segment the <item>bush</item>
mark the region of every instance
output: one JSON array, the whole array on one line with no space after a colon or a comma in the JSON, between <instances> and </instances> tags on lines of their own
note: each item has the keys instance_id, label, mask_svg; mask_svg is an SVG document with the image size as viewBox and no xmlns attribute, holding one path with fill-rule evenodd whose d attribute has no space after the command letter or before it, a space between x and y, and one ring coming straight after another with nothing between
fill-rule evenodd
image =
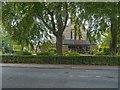
<instances>
[{"instance_id":1,"label":"bush","mask_svg":"<svg viewBox=\"0 0 120 90\"><path fill-rule=\"evenodd\" d=\"M18 51L20 52L16 52L15 55L31 55L33 54L27 51Z\"/></svg>"},{"instance_id":2,"label":"bush","mask_svg":"<svg viewBox=\"0 0 120 90\"><path fill-rule=\"evenodd\" d=\"M49 51L48 52L52 54L53 55L57 54L56 53L56 49L55 48L51 48L47 50Z\"/></svg>"},{"instance_id":3,"label":"bush","mask_svg":"<svg viewBox=\"0 0 120 90\"><path fill-rule=\"evenodd\" d=\"M105 48L100 48L99 51L96 52L95 55L109 55L109 48L103 47Z\"/></svg>"},{"instance_id":4,"label":"bush","mask_svg":"<svg viewBox=\"0 0 120 90\"><path fill-rule=\"evenodd\" d=\"M99 51L94 54L96 55L104 55L104 52L103 51Z\"/></svg>"},{"instance_id":5,"label":"bush","mask_svg":"<svg viewBox=\"0 0 120 90\"><path fill-rule=\"evenodd\" d=\"M39 52L41 53L37 53L37 55L56 55L52 52Z\"/></svg>"},{"instance_id":6,"label":"bush","mask_svg":"<svg viewBox=\"0 0 120 90\"><path fill-rule=\"evenodd\" d=\"M115 54L118 56L120 56L120 53Z\"/></svg>"},{"instance_id":7,"label":"bush","mask_svg":"<svg viewBox=\"0 0 120 90\"><path fill-rule=\"evenodd\" d=\"M39 52L41 53L37 53L37 55L49 55L49 52Z\"/></svg>"},{"instance_id":8,"label":"bush","mask_svg":"<svg viewBox=\"0 0 120 90\"><path fill-rule=\"evenodd\" d=\"M76 52L66 52L62 55L67 56L80 56L80 54Z\"/></svg>"},{"instance_id":9,"label":"bush","mask_svg":"<svg viewBox=\"0 0 120 90\"><path fill-rule=\"evenodd\" d=\"M108 55L109 53L109 48L104 48L103 53L104 51L104 55Z\"/></svg>"},{"instance_id":10,"label":"bush","mask_svg":"<svg viewBox=\"0 0 120 90\"><path fill-rule=\"evenodd\" d=\"M99 51L102 51L102 48L99 48Z\"/></svg>"},{"instance_id":11,"label":"bush","mask_svg":"<svg viewBox=\"0 0 120 90\"><path fill-rule=\"evenodd\" d=\"M37 55L56 55L56 49L55 48L51 48L49 49L47 50L49 51L37 53Z\"/></svg>"},{"instance_id":12,"label":"bush","mask_svg":"<svg viewBox=\"0 0 120 90\"><path fill-rule=\"evenodd\" d=\"M52 45L51 41L47 40L49 41L45 41L41 44L40 49L43 53L44 52L48 51L48 50Z\"/></svg>"},{"instance_id":13,"label":"bush","mask_svg":"<svg viewBox=\"0 0 120 90\"><path fill-rule=\"evenodd\" d=\"M66 64L81 65L120 65L120 56L42 56L26 55L19 56L17 55L18 56L14 55L3 55L2 58L2 63L28 63L43 64Z\"/></svg>"}]
</instances>

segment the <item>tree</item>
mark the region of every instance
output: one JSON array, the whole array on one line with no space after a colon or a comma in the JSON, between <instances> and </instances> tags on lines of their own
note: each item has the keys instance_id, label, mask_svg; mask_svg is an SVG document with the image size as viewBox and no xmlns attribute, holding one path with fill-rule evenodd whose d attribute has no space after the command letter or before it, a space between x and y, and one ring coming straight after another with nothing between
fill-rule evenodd
<instances>
[{"instance_id":1,"label":"tree","mask_svg":"<svg viewBox=\"0 0 120 90\"><path fill-rule=\"evenodd\" d=\"M34 8L37 17L41 20L46 27L47 28L56 36L56 45L57 53L58 55L62 55L62 36L63 32L65 29L67 23L68 17L68 5L69 3L64 2L54 3L50 3L46 2L48 3L34 3L35 9Z\"/></svg>"},{"instance_id":2,"label":"tree","mask_svg":"<svg viewBox=\"0 0 120 90\"><path fill-rule=\"evenodd\" d=\"M117 41L118 45L117 46L118 49L117 50L118 53L120 53L120 9L119 11L120 7L120 1L118 4L118 24L117 37Z\"/></svg>"},{"instance_id":3,"label":"tree","mask_svg":"<svg viewBox=\"0 0 120 90\"><path fill-rule=\"evenodd\" d=\"M3 53L7 53L11 50L12 50L13 47L11 46L13 45L12 40L11 40L9 35L3 30L1 30L0 33L0 39L2 43L0 49L0 51L1 49Z\"/></svg>"},{"instance_id":4,"label":"tree","mask_svg":"<svg viewBox=\"0 0 120 90\"><path fill-rule=\"evenodd\" d=\"M51 2L33 2L29 3L25 2L20 2L22 3L5 3L3 9L3 11L6 13L3 13L3 23L6 28L11 35L13 35L13 31L15 31L14 35L16 35L20 33L24 35L25 38L24 38L18 41L24 40L23 42L30 42L30 37L28 40L28 37L32 35L31 34L35 35L32 33L30 33L34 26L37 28L36 30L38 30L38 28L40 28L39 30L45 30L48 32L53 33L56 37L56 45L57 53L58 55L62 55L62 36L63 32L65 29L69 19L75 23L75 30L80 30L80 26L81 24L85 24L87 22L90 27L87 30L87 36L90 41L93 41L95 37L95 39L100 38L101 34L105 35L104 34L105 31L106 33L107 27L111 27L111 42L112 40L111 47L112 45L111 50L112 54L115 54L116 50L117 40L117 31L116 27L118 27L117 19L118 5L119 7L118 3L112 3L108 2L102 3L95 2L97 3L90 2L92 3L78 3L70 2L72 3L66 2L55 2L57 3ZM26 33L25 35L23 31L23 30L23 28ZM19 38L15 37L18 38L14 40L16 40ZM81 33L79 32L78 32L79 34ZM109 23L111 24L106 24Z\"/></svg>"},{"instance_id":5,"label":"tree","mask_svg":"<svg viewBox=\"0 0 120 90\"><path fill-rule=\"evenodd\" d=\"M3 14L2 12L3 15L2 16L3 23L2 21L5 30L7 31L11 39L18 44L20 44L22 48L21 47L22 52L23 50L24 45L28 45L29 41L28 36L29 28L28 30L27 25L29 25L32 26L29 24L26 25L27 22L24 20L29 20L25 18L28 18L31 16L27 17L26 17L27 15L25 17L25 9L27 13L28 11L26 10L26 6L25 8L24 3L22 5L21 2L19 6L18 3L9 3L11 2L7 3L5 2L1 5L3 5L2 10ZM21 13L19 12L22 11Z\"/></svg>"},{"instance_id":6,"label":"tree","mask_svg":"<svg viewBox=\"0 0 120 90\"><path fill-rule=\"evenodd\" d=\"M25 42L29 42L28 36L29 34L33 34L29 31L34 28L33 27L34 22L33 18L35 18L35 20L37 23L39 22L44 26L46 30L48 30L53 33L56 37L56 46L58 55L62 55L62 35L67 23L68 17L68 3L44 3L40 2L34 3L27 3L23 2L25 3L4 3L3 8L3 23L7 30L10 35L15 38L12 39L16 40L20 40L19 41L21 44ZM18 36L16 35L19 34ZM19 37L21 36L21 38ZM24 31L26 32L23 32ZM21 32L21 35L20 34Z\"/></svg>"},{"instance_id":7,"label":"tree","mask_svg":"<svg viewBox=\"0 0 120 90\"><path fill-rule=\"evenodd\" d=\"M117 33L118 27L117 29L118 25L118 20L117 16L119 16L118 11L119 13L120 8L119 10L120 5L118 5L118 2L104 2L102 3L98 2L100 3L96 2L91 2L87 3L82 3L78 4L77 3L78 7L82 8L84 12L83 13L83 18L85 18L85 19L90 21L91 23L91 20L90 19L94 17L95 18L103 18L100 20L104 20L106 23L110 23L109 22L111 23L107 26L111 28L110 30L111 32L111 47L110 51L111 49L111 54L115 55L116 51L117 43ZM96 31L95 29L96 35L100 35L98 34L100 32L103 32L103 30L99 30L98 33L96 32ZM99 21L98 25L99 24L97 27L101 26ZM88 34L87 36L91 36L89 34L89 30L88 32L87 30ZM105 20L109 19L108 20L108 21ZM101 25L103 23L102 21ZM102 27L105 28L105 27L106 26ZM81 13L80 16L81 18ZM105 30L106 32L106 29Z\"/></svg>"},{"instance_id":8,"label":"tree","mask_svg":"<svg viewBox=\"0 0 120 90\"><path fill-rule=\"evenodd\" d=\"M18 44L21 45L21 50L23 51L24 46L28 46L29 44L33 49L33 45L39 45L41 37L42 38L43 38L43 34L49 37L48 33L45 27L41 26L41 23L38 22L36 17L34 15L33 11L33 7L30 7L34 4L30 3L26 3L28 2L23 3L13 2L5 2L1 5L3 6L2 9L3 15L2 13L2 18L3 22L2 23L4 27L3 27L8 33L11 39Z\"/></svg>"}]
</instances>

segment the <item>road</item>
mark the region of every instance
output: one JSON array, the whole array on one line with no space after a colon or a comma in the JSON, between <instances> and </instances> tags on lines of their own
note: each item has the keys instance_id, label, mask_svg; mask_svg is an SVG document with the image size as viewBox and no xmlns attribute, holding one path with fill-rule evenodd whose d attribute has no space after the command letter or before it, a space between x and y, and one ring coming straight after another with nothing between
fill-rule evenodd
<instances>
[{"instance_id":1,"label":"road","mask_svg":"<svg viewBox=\"0 0 120 90\"><path fill-rule=\"evenodd\" d=\"M96 69L72 68L63 68L59 69L55 68L56 69L52 68L50 69L44 68L38 68L26 67L28 68L22 67L2 67L2 87L5 88L118 88L118 69Z\"/></svg>"}]
</instances>

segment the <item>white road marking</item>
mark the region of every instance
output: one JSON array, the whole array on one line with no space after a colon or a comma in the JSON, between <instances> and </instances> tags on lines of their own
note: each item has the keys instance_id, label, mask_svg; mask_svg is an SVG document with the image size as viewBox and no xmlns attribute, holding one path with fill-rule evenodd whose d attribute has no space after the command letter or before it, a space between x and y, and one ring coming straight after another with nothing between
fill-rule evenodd
<instances>
[{"instance_id":1,"label":"white road marking","mask_svg":"<svg viewBox=\"0 0 120 90\"><path fill-rule=\"evenodd\" d=\"M100 76L95 76L98 77L102 77Z\"/></svg>"},{"instance_id":2,"label":"white road marking","mask_svg":"<svg viewBox=\"0 0 120 90\"><path fill-rule=\"evenodd\" d=\"M73 75L70 75L70 77L73 77Z\"/></svg>"},{"instance_id":3,"label":"white road marking","mask_svg":"<svg viewBox=\"0 0 120 90\"><path fill-rule=\"evenodd\" d=\"M86 77L88 76L80 75L77 77Z\"/></svg>"}]
</instances>

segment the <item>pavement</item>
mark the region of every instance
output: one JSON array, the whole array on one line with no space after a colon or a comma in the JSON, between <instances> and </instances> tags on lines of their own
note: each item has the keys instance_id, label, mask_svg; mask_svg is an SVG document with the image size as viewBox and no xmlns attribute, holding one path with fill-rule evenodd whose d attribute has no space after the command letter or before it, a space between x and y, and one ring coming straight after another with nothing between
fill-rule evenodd
<instances>
[{"instance_id":1,"label":"pavement","mask_svg":"<svg viewBox=\"0 0 120 90\"><path fill-rule=\"evenodd\" d=\"M11 63L6 63L8 64L4 63L2 63L1 62L0 67L15 67L28 68L35 68L48 69L59 69L70 68L75 69L73 68L78 69L102 69L100 70L105 69L118 69L118 66L113 66L99 65L69 65L61 64L55 65L57 64L19 64L13 63L15 64Z\"/></svg>"}]
</instances>

